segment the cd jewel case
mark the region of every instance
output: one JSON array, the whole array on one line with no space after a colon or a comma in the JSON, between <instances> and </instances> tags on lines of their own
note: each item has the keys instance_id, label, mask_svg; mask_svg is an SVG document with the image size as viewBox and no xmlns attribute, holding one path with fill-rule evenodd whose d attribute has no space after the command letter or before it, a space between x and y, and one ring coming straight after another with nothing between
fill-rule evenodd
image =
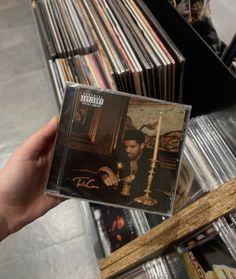
<instances>
[{"instance_id":1,"label":"cd jewel case","mask_svg":"<svg viewBox=\"0 0 236 279\"><path fill-rule=\"evenodd\" d=\"M189 119L191 107L182 104L172 103L110 90L94 88L90 86L69 84L66 89L55 146L48 184L46 191L52 194L69 197L79 198L84 200L121 207L134 208L169 216L172 214L177 178L186 130L186 125Z\"/></svg>"}]
</instances>

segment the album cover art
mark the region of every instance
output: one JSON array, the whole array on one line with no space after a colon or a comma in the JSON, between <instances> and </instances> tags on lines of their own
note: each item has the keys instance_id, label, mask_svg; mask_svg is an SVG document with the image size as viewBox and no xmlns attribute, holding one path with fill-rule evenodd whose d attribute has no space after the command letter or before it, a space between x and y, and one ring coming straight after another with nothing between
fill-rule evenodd
<instances>
[{"instance_id":1,"label":"album cover art","mask_svg":"<svg viewBox=\"0 0 236 279\"><path fill-rule=\"evenodd\" d=\"M128 209L113 207L105 205L91 203L90 206L95 219L99 235L105 255L106 256L110 255L113 252L131 241L137 237L137 233Z\"/></svg>"},{"instance_id":2,"label":"album cover art","mask_svg":"<svg viewBox=\"0 0 236 279\"><path fill-rule=\"evenodd\" d=\"M83 85L68 85L65 94L49 179L47 190L53 194L76 198L123 207L140 209L169 216L172 212L181 155L185 136L186 124L189 118L190 110L189 106L142 97L116 91L101 89Z\"/></svg>"}]
</instances>

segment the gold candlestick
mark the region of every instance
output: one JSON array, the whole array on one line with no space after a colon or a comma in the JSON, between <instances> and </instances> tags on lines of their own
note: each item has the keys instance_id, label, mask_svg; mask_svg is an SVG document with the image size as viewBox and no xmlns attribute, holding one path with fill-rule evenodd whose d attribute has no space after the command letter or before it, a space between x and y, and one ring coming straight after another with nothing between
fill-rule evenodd
<instances>
[{"instance_id":1,"label":"gold candlestick","mask_svg":"<svg viewBox=\"0 0 236 279\"><path fill-rule=\"evenodd\" d=\"M136 177L132 174L128 175L130 176L127 176L120 180L121 181L125 182L124 183L122 190L120 193L121 195L126 196L130 196L130 189L131 185L130 184L135 178Z\"/></svg>"},{"instance_id":2,"label":"gold candlestick","mask_svg":"<svg viewBox=\"0 0 236 279\"><path fill-rule=\"evenodd\" d=\"M122 162L117 162L117 166L118 172L117 170L117 175L119 178L119 182L123 182L123 186L121 191L120 194L124 196L129 196L130 194L130 189L131 185L130 184L135 178L135 176L131 174L125 177L121 178L120 177L120 172L124 167L124 163Z\"/></svg>"},{"instance_id":3,"label":"gold candlestick","mask_svg":"<svg viewBox=\"0 0 236 279\"><path fill-rule=\"evenodd\" d=\"M151 197L150 196L151 190L151 186L155 172L156 167L157 163L157 157L159 142L160 132L162 116L162 112L160 112L159 117L157 129L156 134L155 146L154 147L153 158L149 160L151 160L150 169L148 173L148 177L147 186L145 190L144 191L145 194L143 196L135 198L134 200L145 205L151 206L157 204L158 202L157 200Z\"/></svg>"},{"instance_id":4,"label":"gold candlestick","mask_svg":"<svg viewBox=\"0 0 236 279\"><path fill-rule=\"evenodd\" d=\"M120 172L124 167L124 163L122 162L117 162L117 176L119 181L121 181L120 176Z\"/></svg>"}]
</instances>

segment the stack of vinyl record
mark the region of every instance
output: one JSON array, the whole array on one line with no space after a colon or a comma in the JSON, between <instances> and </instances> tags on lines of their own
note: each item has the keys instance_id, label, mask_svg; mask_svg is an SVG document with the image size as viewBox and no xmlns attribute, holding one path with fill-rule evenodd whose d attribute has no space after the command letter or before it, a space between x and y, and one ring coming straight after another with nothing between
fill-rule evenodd
<instances>
[{"instance_id":1,"label":"stack of vinyl record","mask_svg":"<svg viewBox=\"0 0 236 279\"><path fill-rule=\"evenodd\" d=\"M99 87L116 89L126 92L165 100L181 102L182 98L182 87L185 59L158 23L152 14L141 0L131 1L124 0L120 1L106 0L68 0L64 1L54 0L34 0L35 11L43 38L51 58L49 64L60 102L63 96L65 84L68 81L93 85Z\"/></svg>"},{"instance_id":2,"label":"stack of vinyl record","mask_svg":"<svg viewBox=\"0 0 236 279\"><path fill-rule=\"evenodd\" d=\"M72 56L76 54L83 54L90 53L96 50L96 46L95 42L88 29L85 18L78 5L77 1L59 1L41 0L37 0L33 3L35 9L36 15L47 46L47 48L51 57L65 57Z\"/></svg>"},{"instance_id":3,"label":"stack of vinyl record","mask_svg":"<svg viewBox=\"0 0 236 279\"><path fill-rule=\"evenodd\" d=\"M97 1L84 0L83 3L94 27L95 31L100 42L103 47L112 66L113 74L120 90L137 94L171 101L180 100L180 84L178 80L180 75L178 71L179 66L184 60L172 43L162 40L159 33L163 30L154 30L149 22L150 18L150 13L142 1L131 1L121 0L123 1L101 0Z\"/></svg>"},{"instance_id":4,"label":"stack of vinyl record","mask_svg":"<svg viewBox=\"0 0 236 279\"><path fill-rule=\"evenodd\" d=\"M61 104L64 94L64 90L67 82L82 83L80 84L90 85L101 88L115 88L114 82L110 79L105 67L103 66L102 59L98 51L89 54L83 55L76 55L70 58L57 58L54 60L49 59L49 64L56 90L59 101Z\"/></svg>"}]
</instances>

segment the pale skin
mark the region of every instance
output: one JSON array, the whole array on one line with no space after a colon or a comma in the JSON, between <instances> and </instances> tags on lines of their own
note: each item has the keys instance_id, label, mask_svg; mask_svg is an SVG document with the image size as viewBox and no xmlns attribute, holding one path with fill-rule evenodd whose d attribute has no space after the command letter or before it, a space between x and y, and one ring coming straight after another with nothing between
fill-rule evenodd
<instances>
[{"instance_id":1,"label":"pale skin","mask_svg":"<svg viewBox=\"0 0 236 279\"><path fill-rule=\"evenodd\" d=\"M49 210L63 201L65 199L45 194L45 188L47 181L52 154L54 140L55 138L58 122L57 117L54 117L49 123L30 136L14 153L0 172L0 241L9 235L19 230L39 217L43 215Z\"/></svg>"}]
</instances>

